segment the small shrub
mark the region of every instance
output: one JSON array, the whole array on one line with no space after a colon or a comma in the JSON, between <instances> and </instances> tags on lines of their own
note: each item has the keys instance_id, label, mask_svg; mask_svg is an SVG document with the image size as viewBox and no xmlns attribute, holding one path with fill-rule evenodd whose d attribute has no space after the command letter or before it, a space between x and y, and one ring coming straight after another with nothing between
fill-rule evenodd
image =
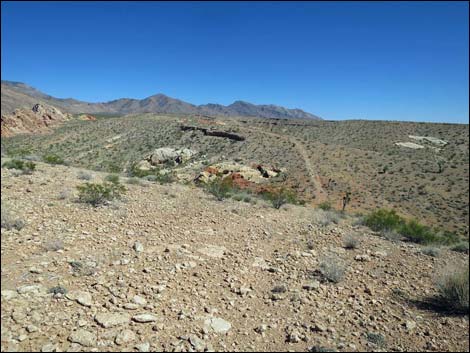
<instances>
[{"instance_id":1,"label":"small shrub","mask_svg":"<svg viewBox=\"0 0 470 353\"><path fill-rule=\"evenodd\" d=\"M127 184L136 185L141 185L142 182L141 182L139 178L133 177L129 178L126 181Z\"/></svg>"},{"instance_id":2,"label":"small shrub","mask_svg":"<svg viewBox=\"0 0 470 353\"><path fill-rule=\"evenodd\" d=\"M288 203L293 204L299 204L299 201L297 200L297 196L293 191L282 188L281 189L274 191L266 192L262 193L262 197L271 202L272 206L276 209L280 209L283 205Z\"/></svg>"},{"instance_id":3,"label":"small shrub","mask_svg":"<svg viewBox=\"0 0 470 353\"><path fill-rule=\"evenodd\" d=\"M234 187L232 179L228 178L221 179L219 178L207 183L205 187L206 191L215 196L218 201L221 201L229 197L231 192L233 191Z\"/></svg>"},{"instance_id":4,"label":"small shrub","mask_svg":"<svg viewBox=\"0 0 470 353\"><path fill-rule=\"evenodd\" d=\"M344 248L349 249L357 249L359 246L359 240L356 236L350 235L348 236L346 236L343 241L344 245Z\"/></svg>"},{"instance_id":5,"label":"small shrub","mask_svg":"<svg viewBox=\"0 0 470 353\"><path fill-rule=\"evenodd\" d=\"M395 230L400 227L403 221L401 217L397 214L395 210L380 209L374 212L373 212L364 218L364 224L370 228L375 231L388 231Z\"/></svg>"},{"instance_id":6,"label":"small shrub","mask_svg":"<svg viewBox=\"0 0 470 353\"><path fill-rule=\"evenodd\" d=\"M53 295L60 294L65 295L67 293L67 289L61 286L56 286L51 288L48 290L48 294L49 293L55 294Z\"/></svg>"},{"instance_id":7,"label":"small shrub","mask_svg":"<svg viewBox=\"0 0 470 353\"><path fill-rule=\"evenodd\" d=\"M79 201L82 202L92 204L93 206L97 206L105 203L114 199L119 199L125 191L124 186L118 183L113 183L105 182L101 184L86 183L82 185L77 186L79 193Z\"/></svg>"},{"instance_id":8,"label":"small shrub","mask_svg":"<svg viewBox=\"0 0 470 353\"><path fill-rule=\"evenodd\" d=\"M313 222L322 226L324 226L328 225L332 223L337 224L340 222L340 217L337 212L333 211L325 211L321 209L317 209L314 211L313 218Z\"/></svg>"},{"instance_id":9,"label":"small shrub","mask_svg":"<svg viewBox=\"0 0 470 353\"><path fill-rule=\"evenodd\" d=\"M453 265L448 265L438 276L436 283L440 296L441 302L446 308L457 312L468 313L469 309L469 269L468 264L463 268Z\"/></svg>"},{"instance_id":10,"label":"small shrub","mask_svg":"<svg viewBox=\"0 0 470 353\"><path fill-rule=\"evenodd\" d=\"M14 169L21 170L23 174L32 174L36 167L35 163L28 161L24 162L26 161L15 159L13 159L4 163L3 163L2 167L9 169Z\"/></svg>"},{"instance_id":11,"label":"small shrub","mask_svg":"<svg viewBox=\"0 0 470 353\"><path fill-rule=\"evenodd\" d=\"M402 222L402 224L399 228L399 233L409 240L416 243L425 244L433 243L438 242L438 238L434 232L428 227L421 224L417 221L413 219L407 222Z\"/></svg>"},{"instance_id":12,"label":"small shrub","mask_svg":"<svg viewBox=\"0 0 470 353\"><path fill-rule=\"evenodd\" d=\"M115 174L110 174L105 177L105 181L106 181L110 182L114 184L118 184L120 181L119 175Z\"/></svg>"},{"instance_id":13,"label":"small shrub","mask_svg":"<svg viewBox=\"0 0 470 353\"><path fill-rule=\"evenodd\" d=\"M464 241L457 244L450 248L450 250L454 251L468 254L469 252L469 243Z\"/></svg>"},{"instance_id":14,"label":"small shrub","mask_svg":"<svg viewBox=\"0 0 470 353\"><path fill-rule=\"evenodd\" d=\"M334 283L339 283L345 275L346 271L346 265L343 260L335 256L330 256L322 259L320 263L320 272L323 277L327 280Z\"/></svg>"},{"instance_id":15,"label":"small shrub","mask_svg":"<svg viewBox=\"0 0 470 353\"><path fill-rule=\"evenodd\" d=\"M71 194L70 190L64 190L59 193L58 198L60 200L64 200L69 198Z\"/></svg>"},{"instance_id":16,"label":"small shrub","mask_svg":"<svg viewBox=\"0 0 470 353\"><path fill-rule=\"evenodd\" d=\"M6 205L2 204L1 207L1 228L9 230L15 229L20 230L25 226L25 222L23 220L13 217L12 215L7 208Z\"/></svg>"},{"instance_id":17,"label":"small shrub","mask_svg":"<svg viewBox=\"0 0 470 353\"><path fill-rule=\"evenodd\" d=\"M77 178L81 180L86 180L88 181L92 179L94 177L91 174L83 171L79 171L77 175Z\"/></svg>"},{"instance_id":18,"label":"small shrub","mask_svg":"<svg viewBox=\"0 0 470 353\"><path fill-rule=\"evenodd\" d=\"M53 154L43 155L43 161L49 164L57 165L60 164L65 164L65 161L60 156Z\"/></svg>"},{"instance_id":19,"label":"small shrub","mask_svg":"<svg viewBox=\"0 0 470 353\"><path fill-rule=\"evenodd\" d=\"M385 341L385 337L381 334L380 333L376 333L368 332L366 335L368 341L378 346L379 347L384 347L386 343Z\"/></svg>"},{"instance_id":20,"label":"small shrub","mask_svg":"<svg viewBox=\"0 0 470 353\"><path fill-rule=\"evenodd\" d=\"M62 241L58 239L54 240L51 240L46 242L43 246L46 251L55 251L62 250L64 249L64 245Z\"/></svg>"},{"instance_id":21,"label":"small shrub","mask_svg":"<svg viewBox=\"0 0 470 353\"><path fill-rule=\"evenodd\" d=\"M332 209L332 206L330 202L326 201L321 203L318 205L318 209L319 208L325 211L328 211Z\"/></svg>"},{"instance_id":22,"label":"small shrub","mask_svg":"<svg viewBox=\"0 0 470 353\"><path fill-rule=\"evenodd\" d=\"M421 252L422 253L425 255L433 257L439 257L441 252L442 251L438 248L434 247L426 247L422 249Z\"/></svg>"}]
</instances>

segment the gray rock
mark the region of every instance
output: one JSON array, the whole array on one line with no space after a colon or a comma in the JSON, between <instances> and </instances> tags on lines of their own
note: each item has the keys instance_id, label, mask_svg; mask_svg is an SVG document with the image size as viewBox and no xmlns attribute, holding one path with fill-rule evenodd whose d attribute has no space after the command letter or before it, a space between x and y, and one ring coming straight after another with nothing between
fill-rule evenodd
<instances>
[{"instance_id":1,"label":"gray rock","mask_svg":"<svg viewBox=\"0 0 470 353\"><path fill-rule=\"evenodd\" d=\"M115 343L118 345L121 345L129 343L135 340L136 339L136 335L135 334L132 330L126 329L125 329L118 334L115 339Z\"/></svg>"},{"instance_id":2,"label":"gray rock","mask_svg":"<svg viewBox=\"0 0 470 353\"><path fill-rule=\"evenodd\" d=\"M133 320L140 323L145 323L157 321L158 319L155 315L149 314L140 314L132 317Z\"/></svg>"},{"instance_id":3,"label":"gray rock","mask_svg":"<svg viewBox=\"0 0 470 353\"><path fill-rule=\"evenodd\" d=\"M17 292L12 290L3 290L2 289L1 294L2 299L6 300L10 300L16 297L17 297Z\"/></svg>"},{"instance_id":4,"label":"gray rock","mask_svg":"<svg viewBox=\"0 0 470 353\"><path fill-rule=\"evenodd\" d=\"M136 241L133 246L133 249L137 252L142 252L144 251L144 247L140 242Z\"/></svg>"},{"instance_id":5,"label":"gray rock","mask_svg":"<svg viewBox=\"0 0 470 353\"><path fill-rule=\"evenodd\" d=\"M140 352L149 352L150 350L150 344L149 342L145 342L140 344L135 345L135 348Z\"/></svg>"},{"instance_id":6,"label":"gray rock","mask_svg":"<svg viewBox=\"0 0 470 353\"><path fill-rule=\"evenodd\" d=\"M96 336L94 333L87 331L83 329L79 329L76 331L72 332L72 334L68 338L70 342L77 343L83 346L87 347L91 347L96 345Z\"/></svg>"},{"instance_id":7,"label":"gray rock","mask_svg":"<svg viewBox=\"0 0 470 353\"><path fill-rule=\"evenodd\" d=\"M108 328L117 326L129 323L130 321L130 317L128 314L124 313L97 313L95 316L95 321L103 327Z\"/></svg>"}]
</instances>

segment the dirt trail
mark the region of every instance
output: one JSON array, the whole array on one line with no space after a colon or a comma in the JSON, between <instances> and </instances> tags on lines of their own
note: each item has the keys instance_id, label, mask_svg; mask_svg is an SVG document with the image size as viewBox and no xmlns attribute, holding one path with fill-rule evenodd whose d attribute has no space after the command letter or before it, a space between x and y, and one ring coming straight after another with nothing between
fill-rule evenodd
<instances>
[{"instance_id":1,"label":"dirt trail","mask_svg":"<svg viewBox=\"0 0 470 353\"><path fill-rule=\"evenodd\" d=\"M277 139L281 139L293 144L297 150L304 161L306 169L310 179L311 185L313 186L315 194L315 203L319 203L323 202L327 200L328 196L327 192L323 189L319 175L315 172L315 168L313 167L307 151L305 147L301 141L291 136L288 136L266 131L262 129L253 127L247 128L240 126L239 127L240 130L251 131L256 130L256 131L276 138Z\"/></svg>"}]
</instances>

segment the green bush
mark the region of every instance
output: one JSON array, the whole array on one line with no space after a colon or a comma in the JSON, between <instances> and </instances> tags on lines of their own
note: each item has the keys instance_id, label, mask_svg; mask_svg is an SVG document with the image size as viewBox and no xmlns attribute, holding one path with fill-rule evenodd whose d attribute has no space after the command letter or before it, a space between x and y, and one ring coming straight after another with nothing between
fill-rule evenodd
<instances>
[{"instance_id":1,"label":"green bush","mask_svg":"<svg viewBox=\"0 0 470 353\"><path fill-rule=\"evenodd\" d=\"M24 162L26 161L15 159L11 160L3 163L2 167L9 169L15 169L20 170L25 174L30 174L34 171L36 167L35 163L29 161Z\"/></svg>"},{"instance_id":2,"label":"green bush","mask_svg":"<svg viewBox=\"0 0 470 353\"><path fill-rule=\"evenodd\" d=\"M403 219L398 215L397 215L395 210L380 209L370 214L364 218L364 224L370 228L375 231L390 231L395 230L401 226Z\"/></svg>"},{"instance_id":3,"label":"green bush","mask_svg":"<svg viewBox=\"0 0 470 353\"><path fill-rule=\"evenodd\" d=\"M44 155L43 158L44 162L55 165L61 164L65 164L65 162L60 156L52 154L47 154L49 155Z\"/></svg>"},{"instance_id":4,"label":"green bush","mask_svg":"<svg viewBox=\"0 0 470 353\"><path fill-rule=\"evenodd\" d=\"M82 202L92 204L93 206L97 206L105 203L114 199L119 199L125 191L124 186L118 183L113 183L105 182L101 184L86 183L82 185L77 186L79 193L79 201Z\"/></svg>"},{"instance_id":5,"label":"green bush","mask_svg":"<svg viewBox=\"0 0 470 353\"><path fill-rule=\"evenodd\" d=\"M326 201L321 203L318 205L318 209L319 208L323 210L327 211L332 209L332 206L330 202Z\"/></svg>"},{"instance_id":6,"label":"green bush","mask_svg":"<svg viewBox=\"0 0 470 353\"><path fill-rule=\"evenodd\" d=\"M379 231L385 234L397 234L410 241L421 244L430 244L432 243L448 245L453 244L459 241L459 237L454 233L445 231L446 232L439 232L427 226L420 223L416 219L407 220L399 215L393 210L380 209L370 214L363 219L363 224L375 231Z\"/></svg>"},{"instance_id":7,"label":"green bush","mask_svg":"<svg viewBox=\"0 0 470 353\"><path fill-rule=\"evenodd\" d=\"M469 253L469 243L465 241L464 241L457 244L450 248L453 251L464 253Z\"/></svg>"},{"instance_id":8,"label":"green bush","mask_svg":"<svg viewBox=\"0 0 470 353\"><path fill-rule=\"evenodd\" d=\"M223 179L222 178L218 178L212 181L207 183L205 186L205 190L216 197L217 200L220 201L225 200L223 199L228 198L235 188L233 182L231 178L228 177Z\"/></svg>"},{"instance_id":9,"label":"green bush","mask_svg":"<svg viewBox=\"0 0 470 353\"><path fill-rule=\"evenodd\" d=\"M270 202L275 209L280 209L281 206L288 203L295 204L299 204L299 202L297 198L297 196L293 191L282 188L281 189L274 191L267 191L262 193L263 198L264 198Z\"/></svg>"},{"instance_id":10,"label":"green bush","mask_svg":"<svg viewBox=\"0 0 470 353\"><path fill-rule=\"evenodd\" d=\"M438 236L428 227L421 224L413 219L407 222L402 222L402 223L398 231L402 235L409 240L416 243L424 244L435 243L439 242Z\"/></svg>"},{"instance_id":11,"label":"green bush","mask_svg":"<svg viewBox=\"0 0 470 353\"><path fill-rule=\"evenodd\" d=\"M120 182L119 175L115 174L110 174L105 177L105 180L114 184L116 184Z\"/></svg>"}]
</instances>

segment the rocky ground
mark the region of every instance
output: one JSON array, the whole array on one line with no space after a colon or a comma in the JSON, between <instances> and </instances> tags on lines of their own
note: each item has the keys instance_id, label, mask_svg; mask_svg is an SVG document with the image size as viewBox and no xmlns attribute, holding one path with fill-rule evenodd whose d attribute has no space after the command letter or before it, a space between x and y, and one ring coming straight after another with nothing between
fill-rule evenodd
<instances>
[{"instance_id":1,"label":"rocky ground","mask_svg":"<svg viewBox=\"0 0 470 353\"><path fill-rule=\"evenodd\" d=\"M76 186L84 182L77 177L80 169L39 164L34 174L15 176L11 170L2 169L2 201L11 213L26 222L22 230L1 230L1 333L2 351L211 351L300 351L329 349L347 351L468 351L468 317L437 312L425 303L436 294L433 281L436 272L451 261L468 267L467 255L443 250L439 258L422 254L419 246L407 243L393 243L354 223L350 217L323 226L314 208L288 205L277 210L262 202L251 204L229 200L220 202L197 188L178 184L160 185L145 182L141 185L126 185L127 190L124 200L96 208L76 202ZM346 264L346 273L339 283L326 282L317 270L326 261ZM344 249L344 238L352 235L359 239L357 249ZM99 181L105 174L89 172ZM56 294L47 292L55 286Z\"/></svg>"}]
</instances>

